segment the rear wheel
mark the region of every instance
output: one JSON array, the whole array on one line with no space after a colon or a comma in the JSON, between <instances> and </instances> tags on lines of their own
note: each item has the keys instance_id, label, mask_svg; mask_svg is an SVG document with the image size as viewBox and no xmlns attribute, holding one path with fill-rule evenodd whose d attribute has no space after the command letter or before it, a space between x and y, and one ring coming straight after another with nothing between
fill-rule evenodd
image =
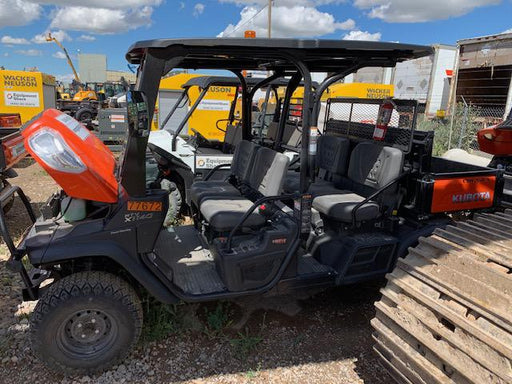
<instances>
[{"instance_id":1,"label":"rear wheel","mask_svg":"<svg viewBox=\"0 0 512 384\"><path fill-rule=\"evenodd\" d=\"M81 109L77 111L75 115L75 119L83 123L89 123L93 118L93 113L91 110L87 109Z\"/></svg>"},{"instance_id":2,"label":"rear wheel","mask_svg":"<svg viewBox=\"0 0 512 384\"><path fill-rule=\"evenodd\" d=\"M143 312L139 298L131 286L125 281L111 274L100 272L84 272L68 276L54 283L36 305L31 321L31 340L34 354L51 369L67 374L88 374L105 370L125 358L140 336L143 318Z\"/></svg>"},{"instance_id":3,"label":"rear wheel","mask_svg":"<svg viewBox=\"0 0 512 384\"><path fill-rule=\"evenodd\" d=\"M160 184L162 189L169 191L169 206L164 222L164 226L168 226L173 225L178 218L182 210L183 206L183 201L182 192L177 184L167 179L163 179Z\"/></svg>"}]
</instances>

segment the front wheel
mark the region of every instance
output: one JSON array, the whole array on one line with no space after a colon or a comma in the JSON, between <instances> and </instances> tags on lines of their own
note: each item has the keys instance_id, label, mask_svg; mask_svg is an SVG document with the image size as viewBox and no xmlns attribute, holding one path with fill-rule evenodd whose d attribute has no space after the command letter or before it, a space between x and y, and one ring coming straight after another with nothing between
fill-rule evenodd
<instances>
[{"instance_id":1,"label":"front wheel","mask_svg":"<svg viewBox=\"0 0 512 384\"><path fill-rule=\"evenodd\" d=\"M128 283L120 278L111 274L100 272L83 272L68 276L54 283L36 305L31 321L31 340L34 354L51 369L67 374L89 374L102 371L123 360L136 343L140 335L143 321L143 311L138 295Z\"/></svg>"}]
</instances>

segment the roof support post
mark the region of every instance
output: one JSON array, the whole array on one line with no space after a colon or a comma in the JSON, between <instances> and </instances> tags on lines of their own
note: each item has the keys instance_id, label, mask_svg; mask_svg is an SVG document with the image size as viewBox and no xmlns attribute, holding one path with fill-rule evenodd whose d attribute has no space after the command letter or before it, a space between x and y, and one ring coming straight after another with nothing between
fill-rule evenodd
<instances>
[{"instance_id":1,"label":"roof support post","mask_svg":"<svg viewBox=\"0 0 512 384\"><path fill-rule=\"evenodd\" d=\"M317 125L321 106L321 98L326 89L331 85L347 76L348 75L358 70L358 69L362 67L358 64L351 67L340 73L334 75L325 79L315 92L315 96L314 107L311 122L312 125Z\"/></svg>"},{"instance_id":2,"label":"roof support post","mask_svg":"<svg viewBox=\"0 0 512 384\"><path fill-rule=\"evenodd\" d=\"M246 80L241 71L231 71L236 75L240 81L242 90L242 140L249 140L251 136L251 105L250 94L248 91L247 84Z\"/></svg>"},{"instance_id":3,"label":"roof support post","mask_svg":"<svg viewBox=\"0 0 512 384\"><path fill-rule=\"evenodd\" d=\"M295 91L300 83L302 78L302 74L299 71L294 74L290 80L286 89L285 96L283 103L283 108L280 117L278 130L276 140L274 144L274 149L279 149L282 143L285 127L289 113L289 108L292 96Z\"/></svg>"},{"instance_id":4,"label":"roof support post","mask_svg":"<svg viewBox=\"0 0 512 384\"><path fill-rule=\"evenodd\" d=\"M120 179L121 183L129 195L135 197L145 197L146 187L145 177L146 173L145 155L148 137L129 133L128 136L121 169L120 172ZM151 50L149 50L142 66L139 70L139 74L135 88L135 90L143 92L146 98L147 108L147 115L148 122L152 122L160 80L163 74L165 64L165 60L157 58L151 55Z\"/></svg>"}]
</instances>

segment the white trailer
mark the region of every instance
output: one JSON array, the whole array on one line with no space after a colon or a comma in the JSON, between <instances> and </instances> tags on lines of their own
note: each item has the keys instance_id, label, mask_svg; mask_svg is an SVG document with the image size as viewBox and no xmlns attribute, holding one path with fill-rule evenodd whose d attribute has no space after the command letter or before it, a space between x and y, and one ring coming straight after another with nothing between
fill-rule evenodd
<instances>
[{"instance_id":1,"label":"white trailer","mask_svg":"<svg viewBox=\"0 0 512 384\"><path fill-rule=\"evenodd\" d=\"M454 69L456 56L456 47L445 45L434 45L435 53L430 56L397 64L393 72L392 81L394 88L394 97L400 99L416 99L421 104L425 104L425 113L429 118L438 115L439 111L446 111L449 102L451 74Z\"/></svg>"}]
</instances>

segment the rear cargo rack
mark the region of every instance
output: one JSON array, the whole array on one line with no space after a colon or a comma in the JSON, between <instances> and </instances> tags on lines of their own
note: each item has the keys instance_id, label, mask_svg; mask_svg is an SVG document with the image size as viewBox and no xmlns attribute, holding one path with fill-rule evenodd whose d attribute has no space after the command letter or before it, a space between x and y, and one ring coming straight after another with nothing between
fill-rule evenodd
<instances>
[{"instance_id":1,"label":"rear cargo rack","mask_svg":"<svg viewBox=\"0 0 512 384\"><path fill-rule=\"evenodd\" d=\"M391 146L399 149L406 154L410 152L416 125L417 112L418 104L416 100L382 99L338 98L328 99L325 120L325 133L329 135L336 135L343 136L356 141L374 141L373 136L376 122L380 105L387 101L391 100L395 107L387 131L383 140L379 142L387 146Z\"/></svg>"}]
</instances>

